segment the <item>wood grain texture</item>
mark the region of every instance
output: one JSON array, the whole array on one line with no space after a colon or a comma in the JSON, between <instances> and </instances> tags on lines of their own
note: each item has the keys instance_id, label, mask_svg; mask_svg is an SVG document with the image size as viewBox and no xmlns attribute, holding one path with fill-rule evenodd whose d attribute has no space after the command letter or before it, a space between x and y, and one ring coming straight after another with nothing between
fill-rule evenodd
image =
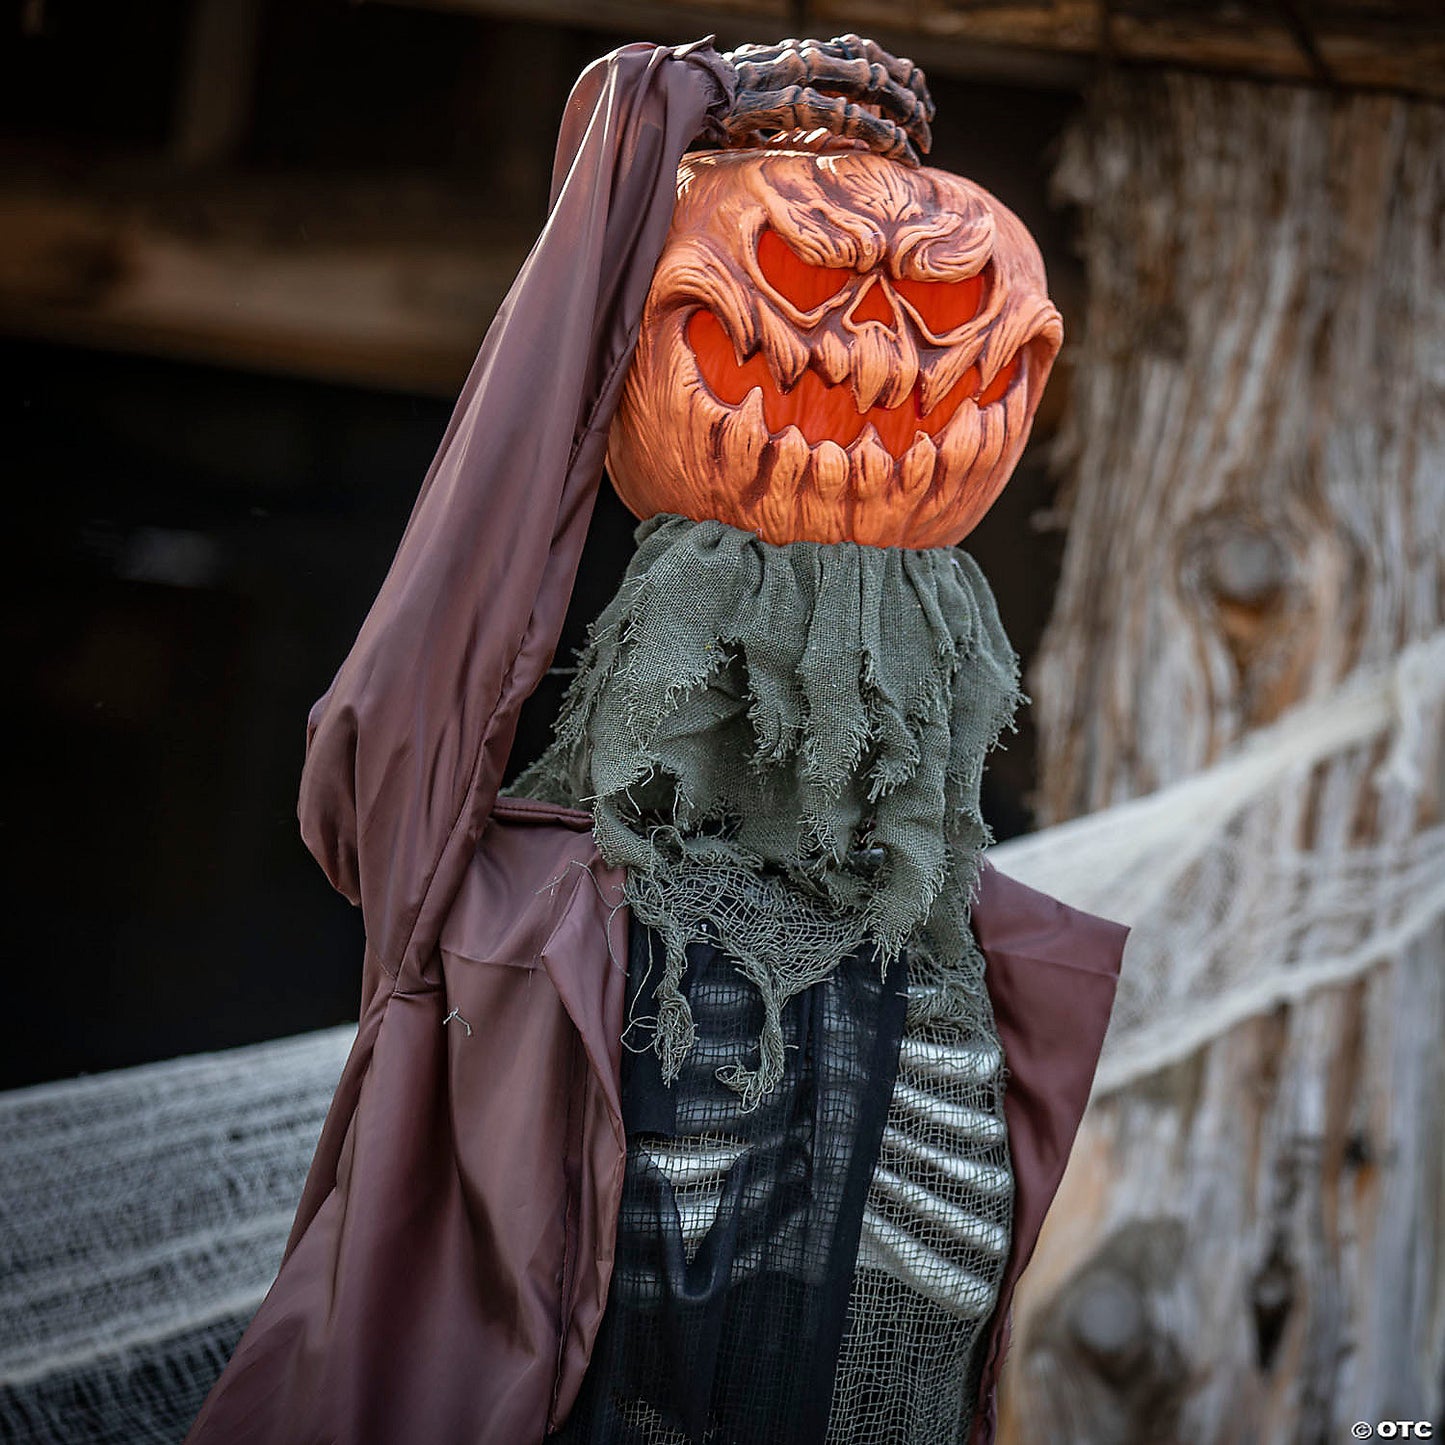
<instances>
[{"instance_id":1,"label":"wood grain texture","mask_svg":"<svg viewBox=\"0 0 1445 1445\"><path fill-rule=\"evenodd\" d=\"M1088 58L1105 52L1116 60L1183 66L1276 79L1307 80L1445 98L1445 19L1436 0L1334 0L1330 3L1267 0L1074 0L809 0L804 28L782 0L454 0L390 0L399 3L602 28L632 38L642 34L666 42L716 31L723 45L774 39L786 34L832 35L856 30L935 72L1073 87L1088 77Z\"/></svg>"},{"instance_id":2,"label":"wood grain texture","mask_svg":"<svg viewBox=\"0 0 1445 1445\"><path fill-rule=\"evenodd\" d=\"M1061 194L1081 207L1091 300L1071 367L1066 558L1054 617L1030 685L1041 735L1041 814L1059 820L1146 792L1204 766L1253 728L1445 623L1445 109L1429 104L1167 75L1115 78L1068 140L1057 175ZM1178 1064L1094 1103L1018 1303L1002 1438L1011 1442L1288 1442L1345 1440L1355 1420L1439 1419L1445 1375L1445 1159L1440 1122L1445 1105L1445 928L1438 927L1349 985L1326 989L1239 1026ZM1442 726L1438 707L1425 718L1422 790L1402 807L1372 786L1378 751L1360 747L1313 771L1250 835L1329 863L1362 843L1405 842L1441 816Z\"/></svg>"},{"instance_id":3,"label":"wood grain texture","mask_svg":"<svg viewBox=\"0 0 1445 1445\"><path fill-rule=\"evenodd\" d=\"M114 350L158 354L326 379L454 396L482 334L526 252L527 245L456 211L444 186L380 181L368 187L339 187L305 176L295 188L213 179L170 196L120 191L103 178L91 185L22 181L0 185L0 328L5 334ZM403 218L385 230L371 216L392 211Z\"/></svg>"}]
</instances>

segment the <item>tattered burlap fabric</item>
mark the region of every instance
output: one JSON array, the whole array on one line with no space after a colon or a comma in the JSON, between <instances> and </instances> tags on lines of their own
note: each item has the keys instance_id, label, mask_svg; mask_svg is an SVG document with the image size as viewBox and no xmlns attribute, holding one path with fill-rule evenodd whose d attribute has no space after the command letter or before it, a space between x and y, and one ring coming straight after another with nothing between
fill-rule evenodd
<instances>
[{"instance_id":1,"label":"tattered burlap fabric","mask_svg":"<svg viewBox=\"0 0 1445 1445\"><path fill-rule=\"evenodd\" d=\"M979 958L968 927L969 902L988 835L978 804L984 759L1019 703L1017 662L977 564L954 548L922 551L802 542L777 547L723 523L664 516L638 528L639 547L617 595L594 624L549 749L513 786L517 794L590 808L600 853L627 871L626 899L638 919L661 934L667 950L650 1033L667 1079L675 1078L695 1034L680 984L688 943L716 942L758 990L765 1006L759 1063L727 1065L722 1077L754 1107L782 1078L780 1007L867 944L877 948L885 967L907 945L915 974L935 985L930 1006L964 1014L987 1010Z\"/></svg>"},{"instance_id":2,"label":"tattered burlap fabric","mask_svg":"<svg viewBox=\"0 0 1445 1445\"><path fill-rule=\"evenodd\" d=\"M626 868L625 896L648 945L648 978L630 980L629 1048L656 1053L660 1078L682 1092L676 1108L693 1125L664 1141L629 1124L629 1171L619 1226L618 1261L672 1261L620 1271L618 1315L589 1377L577 1437L637 1445L809 1441L840 1445L954 1445L968 1436L983 1340L1008 1249L1013 1183L1002 1111L1003 1060L967 911L987 833L978 805L984 758L1017 707L1017 666L985 580L965 553L808 543L774 546L724 524L664 516L639 528L639 550L616 597L595 624L548 751L513 791L591 809L602 857ZM818 1236L833 1216L790 1192L747 1119L776 1114L797 1066L869 1084L885 1108L863 1156L848 1114L809 1133L812 1105L793 1117L795 1168L821 1181L829 1155L849 1156L864 1192L843 1245ZM827 991L863 954L906 996L906 1022L886 1061L869 1054L857 1030L814 1036L799 1019L827 1014ZM756 1011L729 1004L732 1037L714 1021L699 1038L688 959L706 954L756 991ZM841 1330L827 1350L767 1326L769 1309L799 1323L826 1299ZM676 1380L657 1362L680 1357L669 1313L692 1319L703 1296L715 1302ZM728 1205L745 1179L756 1185L750 1220L771 1221L747 1250L726 1243L738 1226ZM703 1073L740 1096L730 1112Z\"/></svg>"}]
</instances>

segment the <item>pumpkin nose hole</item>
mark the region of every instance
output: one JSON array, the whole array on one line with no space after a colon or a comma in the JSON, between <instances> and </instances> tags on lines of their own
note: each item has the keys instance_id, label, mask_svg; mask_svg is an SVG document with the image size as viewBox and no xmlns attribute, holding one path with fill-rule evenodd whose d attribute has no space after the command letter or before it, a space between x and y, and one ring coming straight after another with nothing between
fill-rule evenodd
<instances>
[{"instance_id":1,"label":"pumpkin nose hole","mask_svg":"<svg viewBox=\"0 0 1445 1445\"><path fill-rule=\"evenodd\" d=\"M891 326L895 323L895 312L886 295L882 286L874 283L850 311L849 318L854 324L872 320Z\"/></svg>"}]
</instances>

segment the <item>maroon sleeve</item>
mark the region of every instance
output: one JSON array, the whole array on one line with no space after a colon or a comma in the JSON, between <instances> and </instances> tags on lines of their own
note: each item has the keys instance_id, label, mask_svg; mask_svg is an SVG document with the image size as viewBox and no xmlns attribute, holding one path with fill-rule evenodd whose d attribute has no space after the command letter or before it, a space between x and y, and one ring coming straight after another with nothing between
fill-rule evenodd
<instances>
[{"instance_id":1,"label":"maroon sleeve","mask_svg":"<svg viewBox=\"0 0 1445 1445\"><path fill-rule=\"evenodd\" d=\"M1112 1008L1128 928L1074 908L985 866L973 912L973 928L986 960L986 977L1007 1071L1005 1102L1024 1218L1015 1220L1019 1236L1031 1245L1063 1172L1089 1096Z\"/></svg>"},{"instance_id":2,"label":"maroon sleeve","mask_svg":"<svg viewBox=\"0 0 1445 1445\"><path fill-rule=\"evenodd\" d=\"M593 506L610 424L675 201L675 169L688 146L731 97L732 69L705 43L686 47L625 46L587 69L574 88L561 126L549 219L485 338L379 594L332 686L312 710L298 812L303 838L335 886L363 909L370 959L394 977L405 956L424 955L435 939L497 794L519 710L553 657Z\"/></svg>"},{"instance_id":3,"label":"maroon sleeve","mask_svg":"<svg viewBox=\"0 0 1445 1445\"><path fill-rule=\"evenodd\" d=\"M985 1355L970 1445L991 1443L996 1425L995 1387L1008 1341L1010 1305L1017 1280L1030 1259L1042 1225L1060 1183L1089 1095L1111 1012L1128 928L1070 907L985 865L972 912L972 926L986 961L986 981L1005 1062L1004 1109L1016 1186L1010 1248Z\"/></svg>"}]
</instances>

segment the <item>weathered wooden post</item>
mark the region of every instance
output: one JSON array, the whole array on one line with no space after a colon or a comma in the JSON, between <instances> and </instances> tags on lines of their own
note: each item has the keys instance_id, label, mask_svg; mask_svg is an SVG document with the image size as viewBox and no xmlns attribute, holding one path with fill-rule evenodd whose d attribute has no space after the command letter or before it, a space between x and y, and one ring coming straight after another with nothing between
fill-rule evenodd
<instances>
[{"instance_id":1,"label":"weathered wooden post","mask_svg":"<svg viewBox=\"0 0 1445 1445\"><path fill-rule=\"evenodd\" d=\"M1091 299L1073 363L1066 569L1043 655L1031 680L1043 750L1039 803L1046 822L1076 816L1149 791L1203 767L1253 729L1441 628L1445 601L1445 107L1427 102L1154 72L1111 78L1067 142L1057 177L1062 195L1081 206ZM1224 1030L1175 1062L1096 1098L1018 1305L1003 1437L1016 1445L1342 1441L1356 1421L1440 1420L1445 1372L1445 1067L1445 928L1438 922L1401 948L1386 938L1350 983L1319 987ZM1404 802L1378 788L1381 747L1354 747L1311 769L1242 822L1240 866L1278 852L1318 866L1314 892L1277 900L1328 951L1330 869L1364 849L1407 848L1441 823L1442 731L1438 706L1422 714L1415 785Z\"/></svg>"}]
</instances>

